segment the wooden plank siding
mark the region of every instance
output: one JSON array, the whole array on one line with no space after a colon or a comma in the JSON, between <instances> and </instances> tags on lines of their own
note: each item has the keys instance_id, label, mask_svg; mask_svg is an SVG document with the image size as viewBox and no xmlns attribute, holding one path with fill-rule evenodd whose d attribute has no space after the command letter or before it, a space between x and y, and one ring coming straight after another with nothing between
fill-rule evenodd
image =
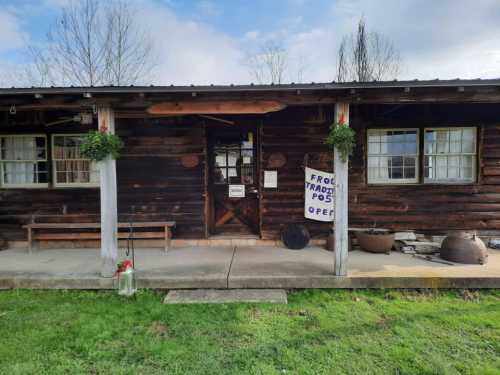
<instances>
[{"instance_id":1,"label":"wooden plank siding","mask_svg":"<svg viewBox=\"0 0 500 375\"><path fill-rule=\"evenodd\" d=\"M189 238L203 238L205 234L204 195L205 139L203 122L191 116L184 119L116 119L116 131L125 143L125 148L117 163L118 209L120 222L135 221L176 221L177 225L174 231L174 237ZM57 188L51 187L31 189L0 189L0 235L10 241L26 240L26 230L22 230L22 225L31 222L31 217L35 217L37 222L100 222L99 188ZM86 132L90 129L97 129L97 125L93 126L83 126L71 124L46 127L32 123L22 126L18 122L15 127L4 123L0 130L0 134L15 133L31 134L36 133L47 134L49 144L51 134L69 133L73 134ZM196 155L199 159L198 165L191 168L184 167L181 163L183 156Z\"/></svg>"},{"instance_id":2,"label":"wooden plank siding","mask_svg":"<svg viewBox=\"0 0 500 375\"><path fill-rule=\"evenodd\" d=\"M283 111L266 115L264 119L261 134L261 174L266 169L278 171L278 189L265 189L261 185L261 236L265 239L278 239L283 226L289 223L300 223L306 226L314 238L320 234L323 238L332 224L304 219L304 169L306 165L312 168L333 171L333 156L325 142L329 127L333 119L333 106L310 106L306 107L291 107ZM282 154L286 161L282 167L274 169L270 163L270 158L276 154Z\"/></svg>"},{"instance_id":3,"label":"wooden plank siding","mask_svg":"<svg viewBox=\"0 0 500 375\"><path fill-rule=\"evenodd\" d=\"M500 160L500 104L475 104L459 105L447 104L443 105L371 106L366 105L354 106L354 112L351 112L351 126L357 131L357 144L354 155L351 159L349 189L349 220L351 226L370 227L374 226L400 230L417 230L432 233L444 233L450 230L458 229L477 230L481 232L500 231L500 178L499 174ZM366 179L366 128L412 127L419 128L422 134L425 127L439 127L476 126L478 130L478 151L477 182L472 184L428 184L386 185L368 185Z\"/></svg>"},{"instance_id":4,"label":"wooden plank siding","mask_svg":"<svg viewBox=\"0 0 500 375\"><path fill-rule=\"evenodd\" d=\"M117 164L119 221L133 220L140 221L176 221L177 225L174 231L174 238L205 238L205 150L206 146L204 125L202 121L193 117L184 119L151 119L147 120L135 119L119 120L118 135L122 131L122 137L125 143L124 151ZM198 165L190 168L183 166L182 157L193 156L198 158Z\"/></svg>"},{"instance_id":5,"label":"wooden plank siding","mask_svg":"<svg viewBox=\"0 0 500 375\"><path fill-rule=\"evenodd\" d=\"M399 104L395 105L351 104L350 125L357 133L357 144L349 166L349 225L368 227L374 226L402 230L410 229L438 233L453 229L473 229L481 231L500 231L500 104ZM207 156L206 127L218 125L196 116L157 119L116 119L116 132L125 141L125 149L117 164L119 221L177 221L173 238L204 238L207 234L207 218L210 206L207 200ZM324 237L332 225L304 219L304 166L333 171L332 153L324 143L333 117L333 104L323 105L291 106L282 111L259 116L241 116L240 118L260 125L260 230L263 239L276 239L286 223L304 223L314 237ZM440 126L478 126L478 180L475 184L455 185L368 185L366 179L366 132L367 128L414 127L421 129ZM0 235L8 240L26 240L26 231L21 228L35 215L37 222L99 222L99 188L58 188L50 187L33 189L0 189ZM47 134L50 146L50 135L57 133L84 133L90 129L96 129L98 125L84 126L70 124L44 127L41 122L50 122L48 114L32 111L29 119L20 111L16 116L5 116L0 124L0 134ZM265 170L278 170L278 189L263 188L263 174ZM272 166L277 154L284 156L285 162L281 167ZM193 156L198 159L197 166L191 167ZM191 163L183 163L183 157L191 157ZM52 114L55 119L61 116Z\"/></svg>"}]
</instances>

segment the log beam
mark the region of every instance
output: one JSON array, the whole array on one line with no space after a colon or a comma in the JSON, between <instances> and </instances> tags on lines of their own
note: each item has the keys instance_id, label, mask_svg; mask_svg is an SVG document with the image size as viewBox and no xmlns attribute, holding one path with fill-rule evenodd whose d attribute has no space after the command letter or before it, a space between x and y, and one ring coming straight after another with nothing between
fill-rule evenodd
<instances>
[{"instance_id":1,"label":"log beam","mask_svg":"<svg viewBox=\"0 0 500 375\"><path fill-rule=\"evenodd\" d=\"M194 101L172 102L165 102L152 105L147 110L148 113L156 115L167 115L212 114L261 114L278 111L286 108L286 105L280 102L271 100L228 100L224 101Z\"/></svg>"},{"instance_id":2,"label":"log beam","mask_svg":"<svg viewBox=\"0 0 500 375\"><path fill-rule=\"evenodd\" d=\"M117 237L118 233L117 194L116 169L116 161L111 156L107 156L105 159L99 162L100 180L100 200L101 222L101 275L104 277L113 277L116 270L118 247L118 242ZM98 122L99 130L112 134L115 132L115 120L113 110L109 107L98 107Z\"/></svg>"},{"instance_id":3,"label":"log beam","mask_svg":"<svg viewBox=\"0 0 500 375\"><path fill-rule=\"evenodd\" d=\"M348 240L348 162L343 162L340 157L340 153L334 148L334 169L336 185L335 196L335 211L334 230L335 234L334 271L336 276L347 276ZM335 103L335 123L343 124L345 126L349 126L349 103Z\"/></svg>"}]
</instances>

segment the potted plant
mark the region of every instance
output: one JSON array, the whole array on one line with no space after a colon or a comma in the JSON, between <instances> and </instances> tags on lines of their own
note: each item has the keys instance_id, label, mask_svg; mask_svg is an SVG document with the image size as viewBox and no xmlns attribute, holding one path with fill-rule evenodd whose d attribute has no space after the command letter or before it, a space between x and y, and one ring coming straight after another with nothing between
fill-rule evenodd
<instances>
[{"instance_id":1,"label":"potted plant","mask_svg":"<svg viewBox=\"0 0 500 375\"><path fill-rule=\"evenodd\" d=\"M104 131L90 131L84 138L80 146L80 150L83 157L97 162L101 161L110 155L114 159L118 158L121 150L123 147L123 143L119 137L113 134L108 133Z\"/></svg>"},{"instance_id":2,"label":"potted plant","mask_svg":"<svg viewBox=\"0 0 500 375\"><path fill-rule=\"evenodd\" d=\"M394 245L395 237L393 232L371 229L367 231L357 231L356 236L358 243L362 250L369 252L376 253L389 253Z\"/></svg>"},{"instance_id":3,"label":"potted plant","mask_svg":"<svg viewBox=\"0 0 500 375\"><path fill-rule=\"evenodd\" d=\"M355 145L355 131L343 122L339 122L337 123L333 123L330 127L330 131L327 138L326 143L331 147L335 149L339 152L340 158L343 162L347 162L348 158L352 153Z\"/></svg>"}]
</instances>

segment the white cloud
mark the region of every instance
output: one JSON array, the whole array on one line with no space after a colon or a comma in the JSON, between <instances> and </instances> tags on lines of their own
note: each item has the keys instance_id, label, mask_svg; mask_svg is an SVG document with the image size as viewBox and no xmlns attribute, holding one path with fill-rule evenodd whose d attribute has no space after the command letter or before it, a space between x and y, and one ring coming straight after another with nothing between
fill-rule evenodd
<instances>
[{"instance_id":1,"label":"white cloud","mask_svg":"<svg viewBox=\"0 0 500 375\"><path fill-rule=\"evenodd\" d=\"M147 24L154 43L158 62L152 81L157 84L221 84L249 82L249 75L244 65L244 54L236 41L224 34L213 29L205 24L179 18L168 8L149 1L142 1L143 8L137 13L137 20L139 24Z\"/></svg>"},{"instance_id":2,"label":"white cloud","mask_svg":"<svg viewBox=\"0 0 500 375\"><path fill-rule=\"evenodd\" d=\"M21 23L19 18L9 11L0 9L0 53L24 47L28 36L22 29Z\"/></svg>"}]
</instances>

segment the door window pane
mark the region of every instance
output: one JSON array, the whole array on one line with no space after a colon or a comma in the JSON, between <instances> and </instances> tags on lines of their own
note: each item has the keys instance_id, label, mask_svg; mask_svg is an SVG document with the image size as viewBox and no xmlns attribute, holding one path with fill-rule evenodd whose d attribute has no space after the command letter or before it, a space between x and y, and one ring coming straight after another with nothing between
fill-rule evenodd
<instances>
[{"instance_id":1,"label":"door window pane","mask_svg":"<svg viewBox=\"0 0 500 375\"><path fill-rule=\"evenodd\" d=\"M216 140L214 150L213 182L220 184L244 184L249 185L254 183L254 175L255 165L254 160L253 133L252 132L241 133L225 134Z\"/></svg>"}]
</instances>

